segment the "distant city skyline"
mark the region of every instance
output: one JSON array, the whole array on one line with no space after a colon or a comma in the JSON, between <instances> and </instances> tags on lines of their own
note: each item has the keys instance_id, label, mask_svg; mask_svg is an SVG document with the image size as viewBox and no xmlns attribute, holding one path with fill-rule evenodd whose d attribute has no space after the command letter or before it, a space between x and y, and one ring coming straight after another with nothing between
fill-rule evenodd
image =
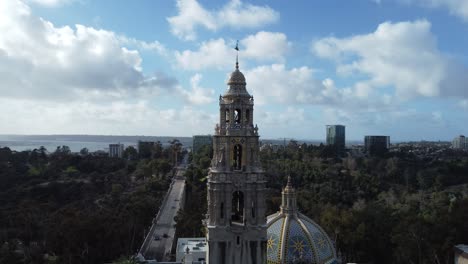
<instances>
[{"instance_id":1,"label":"distant city skyline","mask_svg":"<svg viewBox=\"0 0 468 264\"><path fill-rule=\"evenodd\" d=\"M291 138L307 140L326 140L326 124L342 124L346 126L346 139L362 141L365 135L390 135L392 142L428 140L450 141L459 134L468 134L468 91L465 86L468 81L468 2L435 0L296 1L292 4L276 1L206 1L198 0L159 1L143 0L136 2L101 0L2 0L0 6L0 134L59 134L185 136L213 133L218 113L218 97L227 89L226 80L234 67L236 52L234 48L238 39L240 68L245 75L248 90L255 98L255 122L260 126L259 135L265 139Z\"/></svg>"}]
</instances>

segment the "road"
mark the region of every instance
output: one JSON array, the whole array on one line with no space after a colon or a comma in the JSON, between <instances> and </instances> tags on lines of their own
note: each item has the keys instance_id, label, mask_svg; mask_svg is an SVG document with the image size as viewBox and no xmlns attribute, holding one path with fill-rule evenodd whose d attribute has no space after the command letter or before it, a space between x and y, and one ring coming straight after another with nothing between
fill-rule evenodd
<instances>
[{"instance_id":1,"label":"road","mask_svg":"<svg viewBox=\"0 0 468 264\"><path fill-rule=\"evenodd\" d=\"M158 219L156 219L156 224L151 235L149 236L151 240L143 253L146 260L154 259L158 261L170 261L170 253L175 233L175 223L174 218L183 203L185 188L185 181L183 176L185 171L185 163L176 168L175 176L173 179L172 187L165 203L161 207ZM154 238L158 235L158 239Z\"/></svg>"}]
</instances>

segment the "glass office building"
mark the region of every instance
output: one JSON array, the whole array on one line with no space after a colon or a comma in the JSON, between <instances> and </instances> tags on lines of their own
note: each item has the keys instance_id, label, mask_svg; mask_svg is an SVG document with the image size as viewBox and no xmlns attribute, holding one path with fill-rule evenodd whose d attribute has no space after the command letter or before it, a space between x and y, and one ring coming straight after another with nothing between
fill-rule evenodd
<instances>
[{"instance_id":1,"label":"glass office building","mask_svg":"<svg viewBox=\"0 0 468 264\"><path fill-rule=\"evenodd\" d=\"M327 125L326 128L326 132L327 136L326 137L326 141L327 145L331 145L335 146L338 150L344 150L345 146L345 126L343 125Z\"/></svg>"}]
</instances>

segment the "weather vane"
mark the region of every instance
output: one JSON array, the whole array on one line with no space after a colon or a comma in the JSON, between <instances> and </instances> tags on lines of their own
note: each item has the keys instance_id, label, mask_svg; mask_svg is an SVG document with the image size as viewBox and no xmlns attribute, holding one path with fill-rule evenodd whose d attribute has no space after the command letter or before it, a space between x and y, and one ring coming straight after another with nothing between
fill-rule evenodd
<instances>
[{"instance_id":1,"label":"weather vane","mask_svg":"<svg viewBox=\"0 0 468 264\"><path fill-rule=\"evenodd\" d=\"M239 42L237 39L236 45L234 49L237 51L236 58L236 69L237 69L239 68L238 63L238 58L239 48L238 46Z\"/></svg>"}]
</instances>

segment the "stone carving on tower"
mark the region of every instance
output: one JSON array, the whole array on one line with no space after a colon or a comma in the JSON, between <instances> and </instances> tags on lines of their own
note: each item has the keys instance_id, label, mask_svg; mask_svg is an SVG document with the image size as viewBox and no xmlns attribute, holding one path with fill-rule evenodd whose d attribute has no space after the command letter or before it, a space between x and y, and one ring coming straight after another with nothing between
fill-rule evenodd
<instances>
[{"instance_id":1,"label":"stone carving on tower","mask_svg":"<svg viewBox=\"0 0 468 264\"><path fill-rule=\"evenodd\" d=\"M239 70L239 65L236 59L236 66L228 81L228 89L219 99L219 123L215 127L215 133L213 137L213 157L208 177L208 209L206 222L208 247L207 259L209 264L266 264L266 246L267 236L265 204L266 180L259 159L259 141L258 128L253 122L254 98L246 91L246 81L244 76Z\"/></svg>"}]
</instances>

